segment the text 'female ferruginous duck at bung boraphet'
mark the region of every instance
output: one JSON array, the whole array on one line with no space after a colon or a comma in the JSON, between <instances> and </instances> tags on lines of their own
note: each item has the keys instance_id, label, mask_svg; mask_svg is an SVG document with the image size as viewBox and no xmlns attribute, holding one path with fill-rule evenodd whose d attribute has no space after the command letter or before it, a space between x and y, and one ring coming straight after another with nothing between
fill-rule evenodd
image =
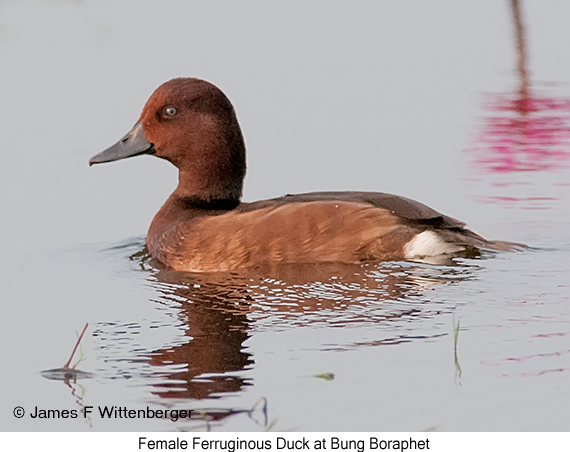
<instances>
[{"instance_id":1,"label":"text 'female ferruginous duck at bung boraphet'","mask_svg":"<svg viewBox=\"0 0 570 452\"><path fill-rule=\"evenodd\" d=\"M440 213L416 201L389 194L370 192L319 192L295 195L250 203L241 202L243 182L246 171L245 145L233 106L223 92L209 82L193 78L177 78L163 84L152 94L133 129L115 145L91 158L89 164L109 162L142 154L151 154L169 161L179 169L179 184L153 219L147 235L147 247L153 257L175 270L197 272L214 272L279 263L312 263L331 262L352 263L423 258L485 249L509 250L515 245L505 242L489 241L465 228L464 223Z\"/></svg>"}]
</instances>

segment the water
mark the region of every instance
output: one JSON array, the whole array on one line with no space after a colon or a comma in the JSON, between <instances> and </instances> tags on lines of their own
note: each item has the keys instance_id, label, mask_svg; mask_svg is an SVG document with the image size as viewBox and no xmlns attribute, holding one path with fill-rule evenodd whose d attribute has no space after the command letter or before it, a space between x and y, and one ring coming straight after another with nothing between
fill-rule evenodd
<instances>
[{"instance_id":1,"label":"water","mask_svg":"<svg viewBox=\"0 0 570 452\"><path fill-rule=\"evenodd\" d=\"M254 1L240 5L134 2L121 9L103 2L6 2L0 4L1 91L4 156L0 180L3 226L2 243L3 353L1 430L250 430L359 431L410 430L567 430L570 359L570 229L567 100L570 96L570 59L555 43L568 42L568 6L557 2L525 3L532 99L541 99L542 111L521 112L511 100L520 94L509 2L487 1L461 7L454 2L379 4L281 3L277 9ZM150 92L161 82L178 75L200 76L221 85L235 104L248 149L247 201L311 190L372 190L403 194L463 220L484 236L528 243L531 249L439 263L390 262L357 266L297 266L211 275L181 274L157 267L144 252L144 230L175 184L176 174L165 162L143 157L90 170L87 159L128 132ZM29 414L38 409L80 410L88 406L194 410L191 420L101 419L96 412L86 419L32 419ZM75 381L47 378L41 372L63 367L85 323L90 325L73 362L85 375ZM19 420L11 412L18 405L29 413Z\"/></svg>"}]
</instances>

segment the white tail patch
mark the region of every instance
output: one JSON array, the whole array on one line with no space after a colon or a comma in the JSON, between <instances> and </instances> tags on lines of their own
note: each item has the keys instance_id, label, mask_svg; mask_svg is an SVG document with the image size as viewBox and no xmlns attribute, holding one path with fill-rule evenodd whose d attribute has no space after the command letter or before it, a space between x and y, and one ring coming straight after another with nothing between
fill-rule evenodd
<instances>
[{"instance_id":1,"label":"white tail patch","mask_svg":"<svg viewBox=\"0 0 570 452\"><path fill-rule=\"evenodd\" d=\"M406 259L420 258L445 254L450 254L464 250L464 247L456 244L446 242L433 231L427 230L423 232L415 235L404 247L404 254Z\"/></svg>"}]
</instances>

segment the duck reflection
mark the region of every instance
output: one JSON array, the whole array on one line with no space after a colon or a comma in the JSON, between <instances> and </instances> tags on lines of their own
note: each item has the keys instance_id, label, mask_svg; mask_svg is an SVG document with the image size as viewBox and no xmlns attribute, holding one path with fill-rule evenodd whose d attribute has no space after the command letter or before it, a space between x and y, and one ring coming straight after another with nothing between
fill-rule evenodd
<instances>
[{"instance_id":1,"label":"duck reflection","mask_svg":"<svg viewBox=\"0 0 570 452\"><path fill-rule=\"evenodd\" d=\"M175 301L179 306L180 316L186 324L187 343L154 351L150 364L159 368L185 368L183 372L165 373L165 377L160 384L155 385L157 395L163 398L189 398L193 399L216 398L228 393L238 392L253 384L248 371L254 366L254 358L247 348L247 339L258 331L265 330L275 331L298 327L339 327L369 324L377 328L380 336L369 342L356 344L337 344L340 349L396 343L442 335L410 328L410 335L405 335L390 328L396 323L405 324L416 323L423 318L436 316L447 310L446 306L431 302L425 295L426 291L440 284L447 284L473 277L476 267L451 260L448 265L435 266L419 263L401 262L355 265L333 264L275 266L231 273L201 274L178 272L159 267L160 263L141 260L140 254L133 259L150 272L149 281L159 295L159 300L170 305Z\"/></svg>"},{"instance_id":2,"label":"duck reflection","mask_svg":"<svg viewBox=\"0 0 570 452\"><path fill-rule=\"evenodd\" d=\"M202 399L230 392L238 392L245 386L250 385L251 381L238 373L251 367L254 363L251 354L245 351L244 342L250 337L248 332L250 321L247 316L250 302L246 289L235 282L230 276L206 279L195 277L191 274L186 274L164 269L157 272L152 279L153 285L162 299L180 303L180 314L187 326L186 335L192 339L180 346L157 351L151 356L150 365L159 367L180 364L186 366L186 371L167 375L169 382L156 385L162 389L158 394L165 398L183 398Z\"/></svg>"}]
</instances>

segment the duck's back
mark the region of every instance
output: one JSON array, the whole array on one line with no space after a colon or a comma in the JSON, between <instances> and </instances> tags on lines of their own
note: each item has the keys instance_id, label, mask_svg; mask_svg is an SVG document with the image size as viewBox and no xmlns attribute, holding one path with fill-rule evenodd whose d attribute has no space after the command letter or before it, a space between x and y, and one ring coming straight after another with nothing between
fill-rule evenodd
<instances>
[{"instance_id":1,"label":"duck's back","mask_svg":"<svg viewBox=\"0 0 570 452\"><path fill-rule=\"evenodd\" d=\"M492 243L463 228L464 223L443 215L421 203L402 197L381 193L359 192L322 192L288 196L254 203L242 203L232 210L191 209L180 200L171 197L155 218L149 232L147 242L152 255L175 270L205 272L221 271L274 263L357 262L411 258L422 253L429 255L460 251L466 246L495 248Z\"/></svg>"}]
</instances>

